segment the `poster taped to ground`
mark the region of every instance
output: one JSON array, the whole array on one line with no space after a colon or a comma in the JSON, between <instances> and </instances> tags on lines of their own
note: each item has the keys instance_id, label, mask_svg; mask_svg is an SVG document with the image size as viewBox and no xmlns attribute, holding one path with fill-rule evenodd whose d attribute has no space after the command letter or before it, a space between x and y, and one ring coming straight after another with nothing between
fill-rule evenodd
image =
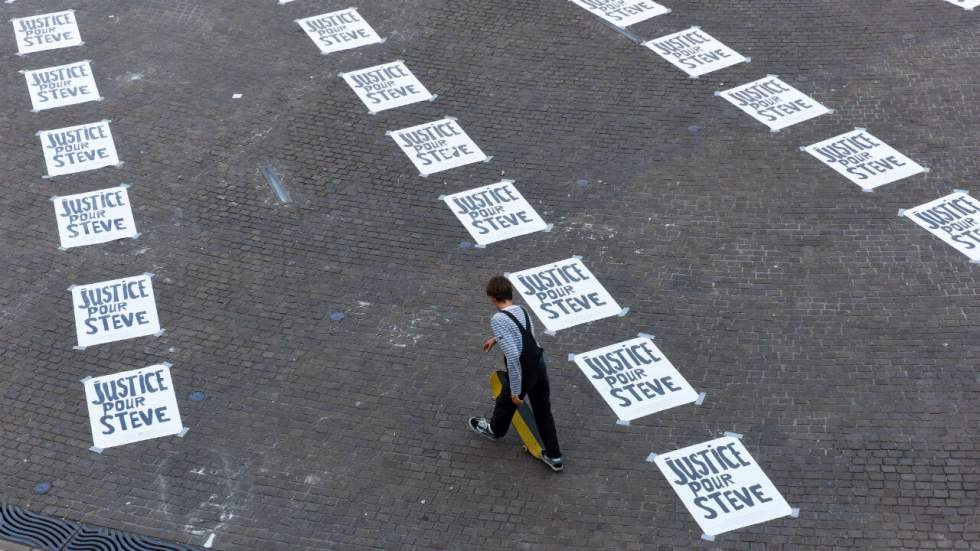
<instances>
[{"instance_id":1,"label":"poster taped to ground","mask_svg":"<svg viewBox=\"0 0 980 551\"><path fill-rule=\"evenodd\" d=\"M621 421L629 421L675 407L696 402L699 394L676 369L649 337L640 337L576 355L573 360Z\"/></svg>"},{"instance_id":2,"label":"poster taped to ground","mask_svg":"<svg viewBox=\"0 0 980 551\"><path fill-rule=\"evenodd\" d=\"M904 215L914 222L969 258L973 263L980 263L980 200L973 198L965 191L957 191L946 196L905 211Z\"/></svg>"},{"instance_id":3,"label":"poster taped to ground","mask_svg":"<svg viewBox=\"0 0 980 551\"><path fill-rule=\"evenodd\" d=\"M864 129L855 130L806 147L806 151L866 191L924 172L923 167L875 137Z\"/></svg>"},{"instance_id":4,"label":"poster taped to ground","mask_svg":"<svg viewBox=\"0 0 980 551\"><path fill-rule=\"evenodd\" d=\"M505 180L500 182L442 197L479 246L486 245L500 241L548 229L548 225L544 221L516 188L512 180Z\"/></svg>"},{"instance_id":5,"label":"poster taped to ground","mask_svg":"<svg viewBox=\"0 0 980 551\"><path fill-rule=\"evenodd\" d=\"M34 70L24 71L24 74L32 104L33 112L78 104L93 101L101 100L89 61L86 60L70 64Z\"/></svg>"},{"instance_id":6,"label":"poster taped to ground","mask_svg":"<svg viewBox=\"0 0 980 551\"><path fill-rule=\"evenodd\" d=\"M70 288L73 300L78 347L83 349L89 346L161 333L152 284L152 274L144 274L138 276L82 285L76 285Z\"/></svg>"},{"instance_id":7,"label":"poster taped to ground","mask_svg":"<svg viewBox=\"0 0 980 551\"><path fill-rule=\"evenodd\" d=\"M321 53L325 54L357 48L366 45L384 42L367 21L362 18L355 7L301 19L296 21L319 48Z\"/></svg>"},{"instance_id":8,"label":"poster taped to ground","mask_svg":"<svg viewBox=\"0 0 980 551\"><path fill-rule=\"evenodd\" d=\"M728 101L768 127L774 132L799 123L832 112L827 108L783 81L779 77L771 75L761 79L719 93Z\"/></svg>"},{"instance_id":9,"label":"poster taped to ground","mask_svg":"<svg viewBox=\"0 0 980 551\"><path fill-rule=\"evenodd\" d=\"M411 160L422 176L426 176L461 166L490 160L470 137L460 127L455 118L448 117L443 119L388 133Z\"/></svg>"},{"instance_id":10,"label":"poster taped to ground","mask_svg":"<svg viewBox=\"0 0 980 551\"><path fill-rule=\"evenodd\" d=\"M583 263L580 258L573 257L566 260L506 275L522 297L542 322L548 332L554 332L581 324L626 313Z\"/></svg>"},{"instance_id":11,"label":"poster taped to ground","mask_svg":"<svg viewBox=\"0 0 980 551\"><path fill-rule=\"evenodd\" d=\"M654 461L705 535L714 536L744 527L792 515L793 510L737 437L726 436L717 439L656 456Z\"/></svg>"},{"instance_id":12,"label":"poster taped to ground","mask_svg":"<svg viewBox=\"0 0 980 551\"><path fill-rule=\"evenodd\" d=\"M407 67L403 61L399 60L394 62L345 73L340 75L354 91L372 114L423 101L430 101L435 98Z\"/></svg>"},{"instance_id":13,"label":"poster taped to ground","mask_svg":"<svg viewBox=\"0 0 980 551\"><path fill-rule=\"evenodd\" d=\"M94 447L100 450L161 437L181 434L184 430L178 406L169 364L161 364L139 369L83 380Z\"/></svg>"},{"instance_id":14,"label":"poster taped to ground","mask_svg":"<svg viewBox=\"0 0 980 551\"><path fill-rule=\"evenodd\" d=\"M19 54L23 54L83 45L73 10L64 11L21 18L11 19L14 30Z\"/></svg>"},{"instance_id":15,"label":"poster taped to ground","mask_svg":"<svg viewBox=\"0 0 980 551\"><path fill-rule=\"evenodd\" d=\"M119 239L137 237L137 233L126 186L110 188L78 194L52 198L56 215L61 247L65 249L108 242Z\"/></svg>"},{"instance_id":16,"label":"poster taped to ground","mask_svg":"<svg viewBox=\"0 0 980 551\"><path fill-rule=\"evenodd\" d=\"M121 166L108 121L99 122L52 130L38 132L42 145L48 177L64 175L87 171L109 166Z\"/></svg>"},{"instance_id":17,"label":"poster taped to ground","mask_svg":"<svg viewBox=\"0 0 980 551\"><path fill-rule=\"evenodd\" d=\"M644 45L692 77L697 77L744 62L747 59L698 27L692 28L648 41Z\"/></svg>"},{"instance_id":18,"label":"poster taped to ground","mask_svg":"<svg viewBox=\"0 0 980 551\"><path fill-rule=\"evenodd\" d=\"M570 0L576 4L617 27L624 28L657 16L669 13L670 9L651 0Z\"/></svg>"}]
</instances>

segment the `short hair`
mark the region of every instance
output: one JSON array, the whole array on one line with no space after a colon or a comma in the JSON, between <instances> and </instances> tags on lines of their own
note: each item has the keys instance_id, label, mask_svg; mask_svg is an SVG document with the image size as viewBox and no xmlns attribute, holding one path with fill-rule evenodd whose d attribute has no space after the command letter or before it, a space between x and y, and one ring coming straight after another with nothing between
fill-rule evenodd
<instances>
[{"instance_id":1,"label":"short hair","mask_svg":"<svg viewBox=\"0 0 980 551\"><path fill-rule=\"evenodd\" d=\"M513 299L513 287L510 281L504 276L498 275L490 279L486 287L486 294L498 302L500 302Z\"/></svg>"}]
</instances>

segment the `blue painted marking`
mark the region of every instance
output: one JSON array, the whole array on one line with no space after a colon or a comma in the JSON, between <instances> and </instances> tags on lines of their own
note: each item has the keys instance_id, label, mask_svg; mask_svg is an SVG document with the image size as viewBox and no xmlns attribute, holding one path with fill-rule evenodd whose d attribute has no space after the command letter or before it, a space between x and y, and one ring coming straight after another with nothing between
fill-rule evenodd
<instances>
[{"instance_id":1,"label":"blue painted marking","mask_svg":"<svg viewBox=\"0 0 980 551\"><path fill-rule=\"evenodd\" d=\"M292 202L289 194L275 173L271 165L266 165L262 167L262 172L267 182L274 192L279 202L286 204Z\"/></svg>"}]
</instances>

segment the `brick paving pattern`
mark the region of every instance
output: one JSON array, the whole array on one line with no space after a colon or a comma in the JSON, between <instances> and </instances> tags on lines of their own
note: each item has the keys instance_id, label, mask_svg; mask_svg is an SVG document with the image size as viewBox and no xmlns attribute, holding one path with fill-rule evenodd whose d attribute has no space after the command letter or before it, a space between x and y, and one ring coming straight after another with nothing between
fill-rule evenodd
<instances>
[{"instance_id":1,"label":"brick paving pattern","mask_svg":"<svg viewBox=\"0 0 980 551\"><path fill-rule=\"evenodd\" d=\"M0 306L0 501L42 512L167 540L228 550L334 549L980 549L979 272L961 255L896 213L964 187L976 192L979 58L977 15L940 0L672 0L672 12L629 28L646 40L696 25L752 60L694 80L565 0L367 0L357 8L387 42L323 56L293 20L349 6L332 0L300 0L279 7L274 0L53 0L5 4L8 18L75 8L85 46L18 56L10 24L0 29L2 190ZM490 411L486 376L500 357L480 354L490 312L481 288L489 275L536 266L578 254L629 314L543 337L567 470L555 476L522 453L515 435L493 444L465 430L465 418ZM801 516L741 529L708 543L647 456L715 438L734 430ZM708 393L705 405L672 409L622 427L567 356L623 340L647 331L691 384ZM93 454L80 378L137 368L170 361L188 437L158 439ZM75 350L69 285L113 279L151 271L164 335ZM554 229L477 249L438 196L502 180L510 178ZM60 252L50 197L104 188L127 181L140 238ZM861 126L932 171L865 193L797 148ZM384 132L434 120L452 115L493 160L422 178ZM47 180L36 132L110 118L122 166ZM773 73L836 112L773 134L713 93L766 76ZM437 99L372 116L337 74L402 58ZM53 66L89 58L104 100L33 114L20 70ZM280 205L260 172L271 163L293 199ZM38 480L53 483L44 497L30 493Z\"/></svg>"}]
</instances>

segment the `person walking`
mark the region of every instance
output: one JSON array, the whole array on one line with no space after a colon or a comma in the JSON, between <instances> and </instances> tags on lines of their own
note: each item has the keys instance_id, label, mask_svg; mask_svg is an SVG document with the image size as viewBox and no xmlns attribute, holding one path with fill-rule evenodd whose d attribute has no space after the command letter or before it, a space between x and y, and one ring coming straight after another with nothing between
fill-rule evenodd
<instances>
[{"instance_id":1,"label":"person walking","mask_svg":"<svg viewBox=\"0 0 980 551\"><path fill-rule=\"evenodd\" d=\"M526 396L530 403L544 446L541 460L556 473L564 469L550 402L550 389L542 349L538 346L529 314L523 307L513 304L513 286L505 276L495 276L487 283L486 294L497 311L492 317L490 324L494 336L484 342L483 349L487 353L497 344L505 355L506 377L504 383L505 388L496 399L492 419L488 421L485 417L471 417L468 424L472 430L492 440L496 440L506 435L515 412ZM511 392L505 391L508 385Z\"/></svg>"}]
</instances>

